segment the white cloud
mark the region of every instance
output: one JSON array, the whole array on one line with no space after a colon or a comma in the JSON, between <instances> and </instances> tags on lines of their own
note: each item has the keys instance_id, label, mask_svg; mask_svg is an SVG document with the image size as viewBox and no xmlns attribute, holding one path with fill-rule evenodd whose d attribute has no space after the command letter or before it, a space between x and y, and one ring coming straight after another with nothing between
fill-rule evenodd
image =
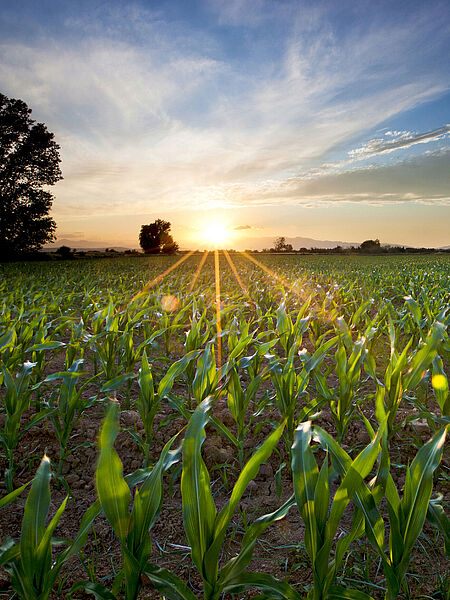
<instances>
[{"instance_id":1,"label":"white cloud","mask_svg":"<svg viewBox=\"0 0 450 600\"><path fill-rule=\"evenodd\" d=\"M404 149L419 144L424 144L440 140L447 136L450 131L450 125L445 125L434 130L421 133L401 132L394 132L388 131L385 135L395 139L388 140L381 138L371 139L362 146L352 150L348 153L351 158L359 160L374 156L380 154L390 153L399 149Z\"/></svg>"},{"instance_id":2,"label":"white cloud","mask_svg":"<svg viewBox=\"0 0 450 600\"><path fill-rule=\"evenodd\" d=\"M386 188L374 194L323 191L321 175L342 169L356 160L438 139L443 133L414 134L394 131L351 152L347 162L329 164L323 159L334 146L361 134L392 116L440 95L447 87L439 65L417 74L416 66L424 33L432 26L432 17L367 29L357 27L341 39L327 22L324 5L294 10L296 3L279 3L285 8L276 13L277 22L292 16L285 24L286 36L279 38L279 55L260 63L227 59L225 52L211 33L191 30L180 22L167 22L159 12L141 11L134 6L113 9L102 22L88 13L67 22L67 27L83 35L50 41L4 42L0 44L0 78L7 94L22 97L33 109L33 116L46 123L62 147L64 181L56 186L55 216L63 218L69 215L144 212L151 206L173 208L271 204L322 201L392 201ZM261 2L255 11L253 2L236 0L214 3L220 23L258 26L274 17L273 2ZM408 189L394 193L405 202ZM418 193L417 197L428 202L426 194Z\"/></svg>"}]
</instances>

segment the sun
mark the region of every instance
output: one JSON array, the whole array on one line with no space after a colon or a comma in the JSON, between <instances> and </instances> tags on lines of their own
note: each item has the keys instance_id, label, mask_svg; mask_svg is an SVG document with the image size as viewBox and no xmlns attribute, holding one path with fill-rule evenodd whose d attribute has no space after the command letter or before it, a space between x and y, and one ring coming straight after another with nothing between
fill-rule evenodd
<instances>
[{"instance_id":1,"label":"sun","mask_svg":"<svg viewBox=\"0 0 450 600\"><path fill-rule=\"evenodd\" d=\"M230 241L231 235L230 231L225 224L217 222L210 222L204 226L203 231L203 236L204 240L214 248L222 248Z\"/></svg>"}]
</instances>

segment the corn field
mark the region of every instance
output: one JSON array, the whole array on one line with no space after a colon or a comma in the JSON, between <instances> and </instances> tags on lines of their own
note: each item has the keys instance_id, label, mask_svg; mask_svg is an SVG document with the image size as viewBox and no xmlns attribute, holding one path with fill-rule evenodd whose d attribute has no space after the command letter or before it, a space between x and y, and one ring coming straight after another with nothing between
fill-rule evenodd
<instances>
[{"instance_id":1,"label":"corn field","mask_svg":"<svg viewBox=\"0 0 450 600\"><path fill-rule=\"evenodd\" d=\"M393 257L262 255L217 251L171 257L159 256L0 265L0 597L33 600L60 598L207 600L250 598L295 600L428 598L449 600L450 524L446 515L449 493L449 461L444 442L450 421L450 399L448 394L450 258L438 255Z\"/></svg>"}]
</instances>

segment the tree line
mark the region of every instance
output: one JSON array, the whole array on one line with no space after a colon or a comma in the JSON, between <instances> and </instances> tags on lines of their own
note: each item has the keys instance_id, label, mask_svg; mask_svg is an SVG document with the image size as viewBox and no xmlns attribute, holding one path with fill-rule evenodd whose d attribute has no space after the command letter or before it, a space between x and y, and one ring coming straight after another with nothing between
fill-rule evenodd
<instances>
[{"instance_id":1,"label":"tree line","mask_svg":"<svg viewBox=\"0 0 450 600\"><path fill-rule=\"evenodd\" d=\"M379 239L371 240L373 239L366 240L358 246L345 247L338 245L332 248L322 248L314 247L310 248L302 247L297 250L293 248L292 244L286 242L286 238L282 236L274 239L274 246L270 248L263 248L262 253L289 253L312 254L396 254L400 253L404 254L433 253L438 251L446 253L450 252L450 249L420 248L395 245L381 244Z\"/></svg>"}]
</instances>

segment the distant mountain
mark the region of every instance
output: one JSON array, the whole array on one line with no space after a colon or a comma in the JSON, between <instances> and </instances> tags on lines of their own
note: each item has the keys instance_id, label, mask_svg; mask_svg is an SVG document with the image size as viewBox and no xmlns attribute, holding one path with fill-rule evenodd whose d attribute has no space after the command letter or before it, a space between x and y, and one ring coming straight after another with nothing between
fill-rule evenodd
<instances>
[{"instance_id":1,"label":"distant mountain","mask_svg":"<svg viewBox=\"0 0 450 600\"><path fill-rule=\"evenodd\" d=\"M357 242L349 242L325 240L320 240L297 236L295 237L286 237L286 243L292 245L295 250L302 248L319 248L323 249L334 248L339 245L344 248L348 248L352 246L358 247L361 243ZM276 238L273 236L269 237L263 237L253 238L249 237L242 240L237 241L234 245L240 249L251 249L260 250L273 247Z\"/></svg>"},{"instance_id":2,"label":"distant mountain","mask_svg":"<svg viewBox=\"0 0 450 600\"><path fill-rule=\"evenodd\" d=\"M44 245L43 250L50 252L55 251L62 246L67 246L72 249L81 250L94 250L103 251L107 248L112 248L117 251L124 251L130 248L129 247L117 246L98 241L86 240L58 239L57 241L50 244Z\"/></svg>"}]
</instances>

